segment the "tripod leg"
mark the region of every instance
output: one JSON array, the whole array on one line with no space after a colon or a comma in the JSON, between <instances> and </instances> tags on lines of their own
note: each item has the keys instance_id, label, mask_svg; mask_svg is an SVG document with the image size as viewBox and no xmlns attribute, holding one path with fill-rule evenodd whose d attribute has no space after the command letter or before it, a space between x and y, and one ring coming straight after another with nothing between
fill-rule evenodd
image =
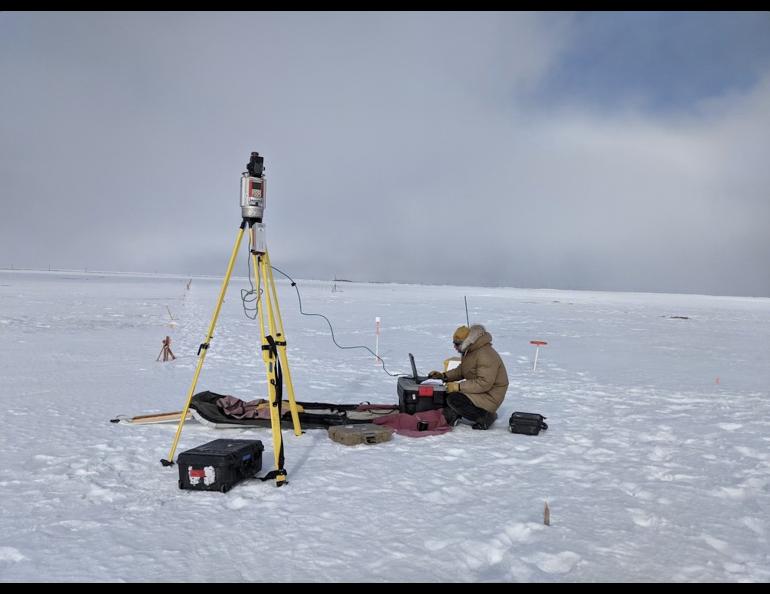
<instances>
[{"instance_id":1,"label":"tripod leg","mask_svg":"<svg viewBox=\"0 0 770 594\"><path fill-rule=\"evenodd\" d=\"M258 258L256 254L252 252L252 260L255 277L260 278L263 288L262 294L258 295L258 316L260 328L262 357L267 371L269 407L271 420L271 427L276 474L275 478L277 486L281 486L285 480L286 473L284 467L283 444L281 426L281 418L278 399L282 397L278 391L277 354L274 342L270 345L264 325L264 311L266 305L270 335L274 337L274 325L264 269L264 261L262 255ZM262 301L263 295L265 299L265 307Z\"/></svg>"},{"instance_id":2,"label":"tripod leg","mask_svg":"<svg viewBox=\"0 0 770 594\"><path fill-rule=\"evenodd\" d=\"M222 305L229 283L239 247L241 243L246 223L244 220L241 224L230 258L225 275L222 283L216 306L210 322L205 342L200 345L198 352L198 361L191 385L188 392L186 402L182 411L180 421L167 459L160 461L165 466L169 466L173 464L173 459L187 414L192 397L194 393L207 352Z\"/></svg>"},{"instance_id":3,"label":"tripod leg","mask_svg":"<svg viewBox=\"0 0 770 594\"><path fill-rule=\"evenodd\" d=\"M272 297L271 303L275 306L276 336L276 340L278 347L278 351L283 371L285 375L287 389L294 430L296 437L302 434L289 365L286 350L286 338L282 322L276 288L268 252L264 254L264 264L267 274L269 282L269 287Z\"/></svg>"}]
</instances>

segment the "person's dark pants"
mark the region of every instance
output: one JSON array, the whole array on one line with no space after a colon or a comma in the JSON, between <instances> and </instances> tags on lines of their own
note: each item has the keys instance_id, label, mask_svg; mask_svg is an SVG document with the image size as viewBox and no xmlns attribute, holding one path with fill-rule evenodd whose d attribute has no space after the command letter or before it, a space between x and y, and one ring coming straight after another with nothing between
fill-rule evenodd
<instances>
[{"instance_id":1,"label":"person's dark pants","mask_svg":"<svg viewBox=\"0 0 770 594\"><path fill-rule=\"evenodd\" d=\"M445 417L450 425L454 424L458 417L462 417L470 421L475 425L479 425L478 429L487 429L496 419L497 415L474 405L470 399L463 393L455 392L446 395L446 402L449 411L445 408Z\"/></svg>"}]
</instances>

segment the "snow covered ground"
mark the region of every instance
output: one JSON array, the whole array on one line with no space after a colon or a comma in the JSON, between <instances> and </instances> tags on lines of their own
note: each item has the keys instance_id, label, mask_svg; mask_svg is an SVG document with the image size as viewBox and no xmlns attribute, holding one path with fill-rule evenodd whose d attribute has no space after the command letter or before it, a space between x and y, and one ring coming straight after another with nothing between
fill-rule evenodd
<instances>
[{"instance_id":1,"label":"snow covered ground","mask_svg":"<svg viewBox=\"0 0 770 594\"><path fill-rule=\"evenodd\" d=\"M171 277L0 271L0 373L2 474L0 478L0 581L688 581L770 581L770 299L348 283L299 282L305 310L330 316L339 343L374 345L375 316L382 317L381 352L390 371L407 372L409 351L424 374L452 355L450 334L465 318L463 295L468 297L471 321L486 324L508 368L511 384L496 426L483 433L462 425L446 435L417 439L400 436L380 445L348 447L332 442L322 429L297 437L285 431L287 487L249 480L226 494L179 490L177 467L163 468L158 461L168 455L176 425L111 425L113 416L180 410L184 401L220 285L216 279ZM279 291L297 400L396 402L396 384L364 350L337 350L322 319L300 316L294 289L279 279ZM239 294L246 281L233 279L198 387L247 399L266 397L265 370L257 351L258 325L244 316ZM177 453L219 437L258 438L265 444L264 471L272 469L270 429L213 430L191 422L185 426ZM544 413L551 428L537 437L509 434L506 420L514 410ZM166 334L178 359L168 363L155 362ZM547 341L533 373L534 339ZM542 524L545 501L551 508L551 526Z\"/></svg>"}]
</instances>

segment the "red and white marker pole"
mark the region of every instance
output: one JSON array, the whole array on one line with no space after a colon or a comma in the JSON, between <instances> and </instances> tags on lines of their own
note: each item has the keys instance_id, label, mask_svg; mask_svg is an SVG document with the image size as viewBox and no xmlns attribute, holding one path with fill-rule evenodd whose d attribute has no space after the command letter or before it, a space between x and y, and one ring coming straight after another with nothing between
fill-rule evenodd
<instances>
[{"instance_id":1,"label":"red and white marker pole","mask_svg":"<svg viewBox=\"0 0 770 594\"><path fill-rule=\"evenodd\" d=\"M376 317L375 320L376 345L375 352L376 358L376 362L380 362L379 351L379 337L380 333L381 321L380 317Z\"/></svg>"},{"instance_id":2,"label":"red and white marker pole","mask_svg":"<svg viewBox=\"0 0 770 594\"><path fill-rule=\"evenodd\" d=\"M536 351L533 368L533 372L536 371L537 361L538 361L539 349L542 346L546 346L548 343L545 341L535 340L531 340L530 343L536 346Z\"/></svg>"}]
</instances>

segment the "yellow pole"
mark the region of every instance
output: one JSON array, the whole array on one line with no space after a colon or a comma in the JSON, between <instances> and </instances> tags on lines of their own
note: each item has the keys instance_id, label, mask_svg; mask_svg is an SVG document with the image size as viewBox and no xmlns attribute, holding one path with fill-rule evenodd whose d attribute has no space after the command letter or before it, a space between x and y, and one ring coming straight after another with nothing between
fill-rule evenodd
<instances>
[{"instance_id":1,"label":"yellow pole","mask_svg":"<svg viewBox=\"0 0 770 594\"><path fill-rule=\"evenodd\" d=\"M302 433L299 419L298 412L286 350L286 338L282 321L273 273L268 252L264 254L265 265L269 279L275 310L277 326L277 330L276 341L279 343L278 350L283 372L285 373L288 396L295 435L299 437Z\"/></svg>"},{"instance_id":2,"label":"yellow pole","mask_svg":"<svg viewBox=\"0 0 770 594\"><path fill-rule=\"evenodd\" d=\"M161 460L164 466L169 466L173 464L173 459L187 414L192 397L198 381L199 377L208 349L209 344L213 338L213 333L229 283L234 265L244 232L245 222L243 222L239 230L235 244L233 248L213 315L208 330L205 342L200 346L197 366L193 378L192 383L188 392L186 402L182 411L180 420L167 460Z\"/></svg>"}]
</instances>

